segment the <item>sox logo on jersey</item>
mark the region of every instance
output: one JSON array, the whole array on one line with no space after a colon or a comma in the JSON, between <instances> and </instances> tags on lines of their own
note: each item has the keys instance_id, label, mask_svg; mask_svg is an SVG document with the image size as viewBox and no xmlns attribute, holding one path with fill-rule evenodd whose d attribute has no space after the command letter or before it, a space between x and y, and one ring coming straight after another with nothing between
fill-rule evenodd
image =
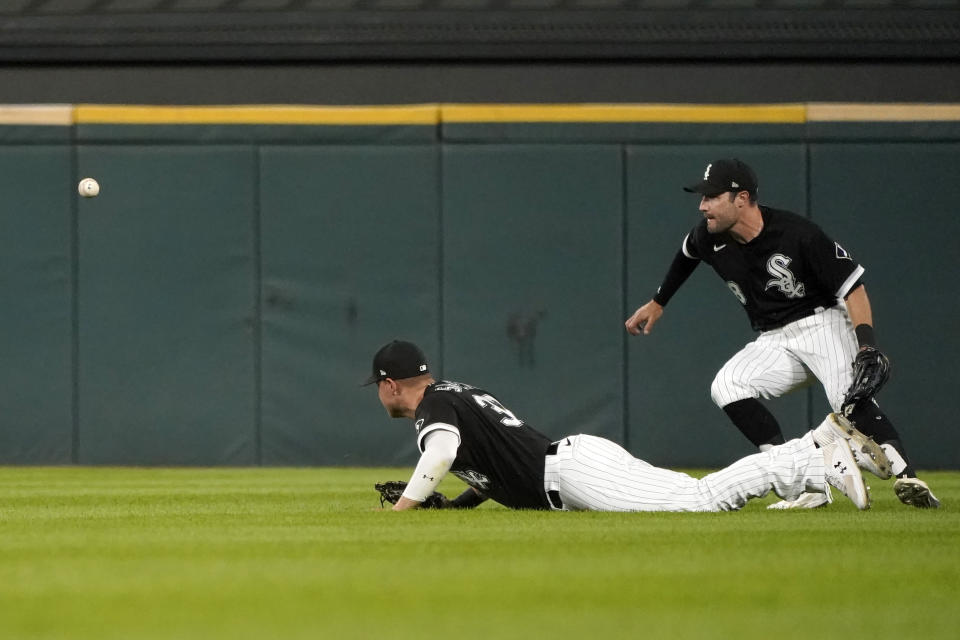
<instances>
[{"instance_id":1,"label":"sox logo on jersey","mask_svg":"<svg viewBox=\"0 0 960 640\"><path fill-rule=\"evenodd\" d=\"M479 472L472 470L459 471L457 470L452 470L451 472L467 484L479 490L486 490L489 486L489 478L485 475Z\"/></svg>"},{"instance_id":2,"label":"sox logo on jersey","mask_svg":"<svg viewBox=\"0 0 960 640\"><path fill-rule=\"evenodd\" d=\"M768 260L766 266L767 272L774 277L766 283L765 289L776 288L789 298L803 298L806 294L805 287L802 282L797 282L795 274L788 268L793 259L779 253L771 256ZM747 305L746 297L738 284L732 280L725 283L741 304Z\"/></svg>"},{"instance_id":3,"label":"sox logo on jersey","mask_svg":"<svg viewBox=\"0 0 960 640\"><path fill-rule=\"evenodd\" d=\"M788 268L793 259L779 253L773 255L768 259L766 267L768 272L775 277L766 283L766 289L774 287L781 291L787 298L803 298L805 295L805 288L803 283L797 282L794 273Z\"/></svg>"}]
</instances>

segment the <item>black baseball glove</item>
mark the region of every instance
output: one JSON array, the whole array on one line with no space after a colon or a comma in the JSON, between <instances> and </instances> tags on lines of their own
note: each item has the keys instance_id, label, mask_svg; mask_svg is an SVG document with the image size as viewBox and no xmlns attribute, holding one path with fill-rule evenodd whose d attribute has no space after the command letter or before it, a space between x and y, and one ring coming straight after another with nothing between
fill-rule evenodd
<instances>
[{"instance_id":1,"label":"black baseball glove","mask_svg":"<svg viewBox=\"0 0 960 640\"><path fill-rule=\"evenodd\" d=\"M407 485L406 481L389 481L375 484L375 488L380 494L380 498L381 506L388 502L394 505L400 499ZM435 509L450 508L450 501L441 493L435 491L421 503L420 508Z\"/></svg>"},{"instance_id":2,"label":"black baseball glove","mask_svg":"<svg viewBox=\"0 0 960 640\"><path fill-rule=\"evenodd\" d=\"M877 394L890 377L890 361L884 354L874 347L867 346L861 349L856 356L853 365L853 381L845 396L842 410L845 415L849 416L858 402L871 399Z\"/></svg>"}]
</instances>

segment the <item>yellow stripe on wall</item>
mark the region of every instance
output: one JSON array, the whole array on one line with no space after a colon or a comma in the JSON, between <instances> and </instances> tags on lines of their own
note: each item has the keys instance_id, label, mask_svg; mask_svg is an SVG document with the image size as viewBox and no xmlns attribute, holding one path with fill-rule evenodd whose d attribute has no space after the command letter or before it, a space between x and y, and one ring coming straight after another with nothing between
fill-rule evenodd
<instances>
[{"instance_id":1,"label":"yellow stripe on wall","mask_svg":"<svg viewBox=\"0 0 960 640\"><path fill-rule=\"evenodd\" d=\"M279 105L191 106L61 104L21 105L0 105L0 125L35 125L68 126L75 124L214 125L408 125L434 126L441 122L452 123L683 123L798 124L812 122L960 122L960 103L810 103L806 104L745 104L727 105L705 104L442 104L363 106Z\"/></svg>"},{"instance_id":2,"label":"yellow stripe on wall","mask_svg":"<svg viewBox=\"0 0 960 640\"><path fill-rule=\"evenodd\" d=\"M627 123L632 122L683 123L805 123L805 106L800 104L750 105L632 104L484 104L458 105L441 105L441 121L455 123L486 122L592 122Z\"/></svg>"},{"instance_id":3,"label":"yellow stripe on wall","mask_svg":"<svg viewBox=\"0 0 960 640\"><path fill-rule=\"evenodd\" d=\"M322 125L436 125L439 121L439 105L381 106L315 106L277 105L195 106L97 105L77 105L75 112L76 123L87 124L205 124Z\"/></svg>"},{"instance_id":4,"label":"yellow stripe on wall","mask_svg":"<svg viewBox=\"0 0 960 640\"><path fill-rule=\"evenodd\" d=\"M761 105L604 104L444 104L440 105L329 107L258 105L203 107L120 105L77 105L76 122L92 124L194 124L389 125L394 124L433 125L439 122L462 123L506 122L525 123L628 123L633 122L676 123L804 123L806 117L805 106L797 104Z\"/></svg>"}]
</instances>

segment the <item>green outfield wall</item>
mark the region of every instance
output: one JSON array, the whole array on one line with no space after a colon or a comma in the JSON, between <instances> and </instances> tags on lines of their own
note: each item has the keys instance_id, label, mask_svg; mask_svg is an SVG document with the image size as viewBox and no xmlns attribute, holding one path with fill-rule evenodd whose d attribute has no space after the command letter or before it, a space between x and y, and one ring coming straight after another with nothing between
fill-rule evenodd
<instances>
[{"instance_id":1,"label":"green outfield wall","mask_svg":"<svg viewBox=\"0 0 960 640\"><path fill-rule=\"evenodd\" d=\"M758 170L762 202L797 211L817 221L864 265L879 342L893 361L893 378L879 397L920 468L960 468L960 432L952 428L952 363L960 359L960 303L954 293L960 194L960 104L602 105L423 105L387 107L254 106L180 107L65 105L0 107L0 163L7 186L0 231L0 464L233 465L406 465L417 459L411 423L387 419L371 388L361 388L374 350L394 337L422 344L440 375L487 387L547 435L590 432L625 443L636 455L665 466L716 466L753 451L710 400L708 387L718 367L753 336L741 307L709 268L700 267L675 297L651 337L627 337L622 321L654 293L684 235L698 221L697 200L680 189L717 157L738 156ZM791 437L828 411L818 387L770 403ZM98 198L79 198L75 184L90 175L102 184Z\"/></svg>"}]
</instances>

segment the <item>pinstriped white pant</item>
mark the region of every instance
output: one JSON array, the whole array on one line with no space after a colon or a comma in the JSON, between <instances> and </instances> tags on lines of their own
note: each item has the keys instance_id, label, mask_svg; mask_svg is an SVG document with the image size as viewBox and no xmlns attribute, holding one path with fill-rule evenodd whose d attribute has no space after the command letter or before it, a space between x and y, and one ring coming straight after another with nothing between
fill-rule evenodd
<instances>
[{"instance_id":1,"label":"pinstriped white pant","mask_svg":"<svg viewBox=\"0 0 960 640\"><path fill-rule=\"evenodd\" d=\"M555 455L547 456L545 464L545 491L558 490L565 510L622 511L727 511L742 508L749 499L763 496L772 490L783 499L794 499L805 491L823 492L825 488L824 461L821 450L816 448L809 432L802 437L772 448L767 452L750 455L721 470L698 479L683 473L655 467L637 458L614 442L591 435L575 435L562 440Z\"/></svg>"},{"instance_id":2,"label":"pinstriped white pant","mask_svg":"<svg viewBox=\"0 0 960 640\"><path fill-rule=\"evenodd\" d=\"M751 398L775 398L807 385L817 378L823 386L832 411L839 411L844 396L852 381L852 363L859 348L845 307L841 304L771 331L762 332L759 337L733 356L718 372L711 386L711 398L721 408L735 401Z\"/></svg>"}]
</instances>

